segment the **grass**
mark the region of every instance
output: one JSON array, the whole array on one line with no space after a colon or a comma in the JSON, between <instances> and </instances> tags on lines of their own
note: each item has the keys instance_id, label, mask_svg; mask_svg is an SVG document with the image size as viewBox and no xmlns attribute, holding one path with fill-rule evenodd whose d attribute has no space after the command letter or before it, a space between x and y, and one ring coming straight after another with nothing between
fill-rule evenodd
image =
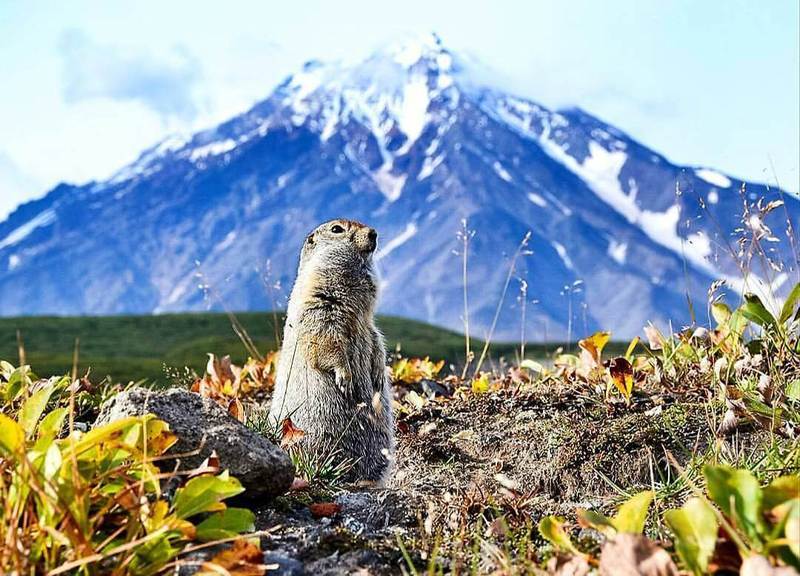
<instances>
[{"instance_id":1,"label":"grass","mask_svg":"<svg viewBox=\"0 0 800 576\"><path fill-rule=\"evenodd\" d=\"M28 364L35 367L41 377L69 373L72 367L75 342L79 338L79 372L85 371L90 365L96 380L109 375L114 382L140 381L166 382L163 365L179 368L187 366L199 373L205 368L208 352L231 356L235 363L242 364L248 354L224 313L186 313L152 316L64 317L36 317L0 318L0 358L18 359L17 331L21 334ZM460 365L464 357L464 335L413 320L382 315L377 322L385 334L389 351L400 349L405 357L428 357ZM235 314L261 352L276 349L273 314L266 312L243 312ZM514 359L518 353L519 343L496 343L491 346L492 357ZM557 348L559 344L527 344L525 356L541 359ZM611 343L609 347L620 352L624 350L624 344ZM472 340L478 349L484 344L479 340Z\"/></svg>"},{"instance_id":2,"label":"grass","mask_svg":"<svg viewBox=\"0 0 800 576\"><path fill-rule=\"evenodd\" d=\"M74 387L68 377L35 381L26 367L17 368L0 361L0 543L0 574L77 574L88 576L111 574L144 576L174 572L182 556L194 548L223 540L238 539L238 534L254 531L255 515L245 508L230 508L222 501L245 491L238 480L209 466L203 469L161 472L155 464L170 458L165 452L178 440L166 424L149 415L127 417L83 432L74 426L76 400L87 391ZM252 544L241 540L238 546L260 560L260 551ZM180 486L173 492L161 490L172 481Z\"/></svg>"}]
</instances>

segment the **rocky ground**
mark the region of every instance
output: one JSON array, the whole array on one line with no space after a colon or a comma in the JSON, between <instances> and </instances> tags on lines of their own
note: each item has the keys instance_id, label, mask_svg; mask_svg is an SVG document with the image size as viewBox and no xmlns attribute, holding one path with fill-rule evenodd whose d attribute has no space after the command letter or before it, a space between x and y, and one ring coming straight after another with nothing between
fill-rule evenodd
<instances>
[{"instance_id":1,"label":"rocky ground","mask_svg":"<svg viewBox=\"0 0 800 576\"><path fill-rule=\"evenodd\" d=\"M573 517L576 506L608 511L627 494L662 483L675 470L669 459L686 465L694 454L732 444L758 448L762 433L752 427L737 429L734 439L715 436L717 411L701 389L658 393L639 390L628 404L621 399L609 402L585 387L549 383L510 385L480 394L450 388L446 383L425 382L395 388L398 401L398 443L394 475L383 489L315 482L272 499L271 494L285 491L291 481L285 472L287 459L277 459L270 449L258 448L267 455L262 475L249 462L244 483L256 481L246 505L255 511L266 562L276 574L396 574L426 567L434 555L437 563L450 567L479 564L488 571L498 568L490 546L499 546L538 561L542 545L534 526L546 514ZM187 403L176 431L196 435L201 426L212 439L191 464L215 450L223 468L227 458L239 460L242 444L261 446L245 426L233 432L227 414L212 401L182 390L164 395ZM124 393L102 412L101 421L111 413L132 413L145 409L137 393ZM150 400L147 408L166 420L175 420L174 411ZM215 429L226 441L215 437ZM233 446L229 455L225 444Z\"/></svg>"},{"instance_id":2,"label":"rocky ground","mask_svg":"<svg viewBox=\"0 0 800 576\"><path fill-rule=\"evenodd\" d=\"M577 506L608 511L620 501L622 489L631 492L651 486L670 473L668 453L683 464L708 448L714 416L705 397L688 394L639 395L629 406L622 402L608 404L577 390L532 389L522 392L511 388L486 394L428 398L422 407L405 412L399 417L397 462L394 476L385 490L342 490L332 500L342 508L331 517L316 518L296 494L281 500L284 507L269 505L259 510L259 528L271 532L262 542L288 574L312 573L335 574L359 572L392 574L410 570L410 563L424 569L434 552L444 565L481 561L487 570L493 570L491 554L474 554L476 536L507 543L521 534L539 538L531 527L548 513L572 517ZM739 429L734 441L757 446L761 434L753 429ZM543 543L536 540L517 552L531 554ZM405 558L399 549L398 538L409 552Z\"/></svg>"}]
</instances>

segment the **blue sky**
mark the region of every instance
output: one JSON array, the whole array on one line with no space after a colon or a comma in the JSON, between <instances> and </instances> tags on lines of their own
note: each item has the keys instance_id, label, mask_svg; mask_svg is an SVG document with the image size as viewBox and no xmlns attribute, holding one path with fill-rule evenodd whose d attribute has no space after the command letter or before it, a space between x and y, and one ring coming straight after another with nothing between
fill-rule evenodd
<instances>
[{"instance_id":1,"label":"blue sky","mask_svg":"<svg viewBox=\"0 0 800 576\"><path fill-rule=\"evenodd\" d=\"M0 219L19 202L40 196L59 181L81 182L106 177L167 134L205 128L241 111L268 94L274 85L309 59L358 61L385 43L409 33L436 31L449 49L474 56L495 72L501 86L551 107L579 105L679 163L710 166L741 178L773 182L798 192L800 145L800 23L797 0L744 1L740 0L610 0L454 2L440 0L244 2L96 2L76 0L68 2L0 2L0 69L4 89L0 91Z\"/></svg>"}]
</instances>

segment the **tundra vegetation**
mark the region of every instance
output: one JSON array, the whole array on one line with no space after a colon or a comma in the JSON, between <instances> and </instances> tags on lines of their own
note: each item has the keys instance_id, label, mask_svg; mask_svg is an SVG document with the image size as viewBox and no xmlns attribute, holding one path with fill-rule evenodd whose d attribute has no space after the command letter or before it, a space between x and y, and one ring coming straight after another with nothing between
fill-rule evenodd
<instances>
[{"instance_id":1,"label":"tundra vegetation","mask_svg":"<svg viewBox=\"0 0 800 576\"><path fill-rule=\"evenodd\" d=\"M69 375L38 379L27 362L24 338L18 338L18 365L0 363L0 542L0 573L155 574L172 572L246 575L272 573L349 573L358 569L380 574L742 574L746 576L796 574L800 567L800 286L795 285L777 310L757 294L745 293L733 308L722 298L723 282L709 288L709 324L667 331L644 326L644 338L612 347L610 332L599 332L545 354L524 345L492 355L491 331L485 341L461 340L463 363L449 365L437 356L396 350L391 357L398 439L394 476L386 489L343 482L349 463L338 458L334 445L327 454L308 454L297 441L305 433L288 419L276 425L266 417L279 352L269 351L235 318L233 327L243 343L242 361L208 353L205 369L171 368L161 377L217 403L235 419L286 449L295 465L295 480L287 494L268 501L253 501L213 454L191 471L169 466L176 437L168 424L147 413L92 427L100 406L126 385L80 373L77 345ZM744 271L749 269L768 230L751 228L751 236L740 243ZM462 231L465 276L470 230ZM527 256L526 238L514 258ZM515 275L512 259L504 294Z\"/></svg>"}]
</instances>

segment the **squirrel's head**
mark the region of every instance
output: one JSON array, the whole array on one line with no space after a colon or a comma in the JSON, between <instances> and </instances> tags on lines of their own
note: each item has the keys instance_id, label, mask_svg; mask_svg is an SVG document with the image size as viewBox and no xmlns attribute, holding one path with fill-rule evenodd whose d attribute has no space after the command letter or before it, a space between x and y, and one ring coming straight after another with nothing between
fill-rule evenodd
<instances>
[{"instance_id":1,"label":"squirrel's head","mask_svg":"<svg viewBox=\"0 0 800 576\"><path fill-rule=\"evenodd\" d=\"M337 219L325 223L316 228L306 239L301 254L301 264L305 262L314 256L324 254L336 260L355 258L361 260L364 264L371 265L372 257L377 245L377 232L372 228L356 221L343 219Z\"/></svg>"}]
</instances>

